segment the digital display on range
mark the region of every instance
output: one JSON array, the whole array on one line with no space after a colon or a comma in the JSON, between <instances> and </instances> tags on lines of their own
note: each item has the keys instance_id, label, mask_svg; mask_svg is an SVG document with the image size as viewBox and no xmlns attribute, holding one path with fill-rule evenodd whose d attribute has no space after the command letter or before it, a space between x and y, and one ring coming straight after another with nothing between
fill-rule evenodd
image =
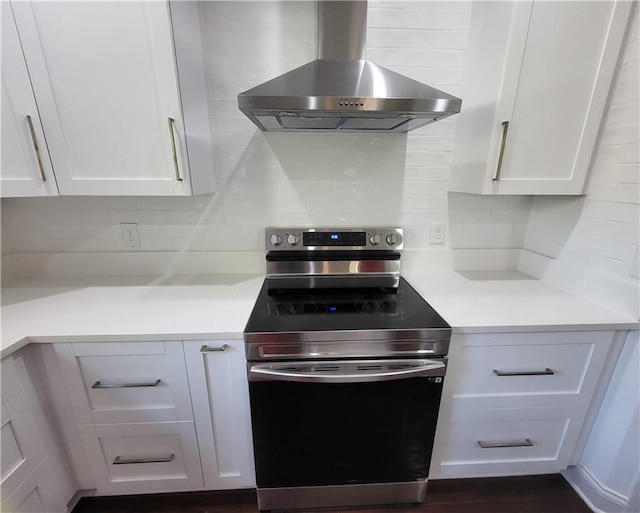
<instances>
[{"instance_id":1,"label":"digital display on range","mask_svg":"<svg viewBox=\"0 0 640 513\"><path fill-rule=\"evenodd\" d=\"M366 232L345 232L333 231L331 232L307 232L303 233L303 246L366 246Z\"/></svg>"}]
</instances>

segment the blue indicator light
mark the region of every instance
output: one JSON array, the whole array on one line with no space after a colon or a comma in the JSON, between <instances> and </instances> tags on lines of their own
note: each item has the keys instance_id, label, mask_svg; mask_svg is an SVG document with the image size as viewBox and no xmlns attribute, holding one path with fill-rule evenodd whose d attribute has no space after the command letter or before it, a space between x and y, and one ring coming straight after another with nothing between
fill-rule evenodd
<instances>
[{"instance_id":1,"label":"blue indicator light","mask_svg":"<svg viewBox=\"0 0 640 513\"><path fill-rule=\"evenodd\" d=\"M335 312L337 311L337 307L335 306L329 306L329 311L331 312Z\"/></svg>"},{"instance_id":2,"label":"blue indicator light","mask_svg":"<svg viewBox=\"0 0 640 513\"><path fill-rule=\"evenodd\" d=\"M330 237L333 240L338 240L339 238L339 234L331 234Z\"/></svg>"}]
</instances>

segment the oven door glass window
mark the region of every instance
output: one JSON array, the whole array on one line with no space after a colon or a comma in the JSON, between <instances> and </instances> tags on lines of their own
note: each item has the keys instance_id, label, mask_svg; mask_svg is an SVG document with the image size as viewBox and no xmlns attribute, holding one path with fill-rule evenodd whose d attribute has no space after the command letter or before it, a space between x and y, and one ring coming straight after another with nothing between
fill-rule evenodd
<instances>
[{"instance_id":1,"label":"oven door glass window","mask_svg":"<svg viewBox=\"0 0 640 513\"><path fill-rule=\"evenodd\" d=\"M257 481L258 488L401 482L408 482L427 479L442 388L442 378L413 377L391 381L360 383L309 383L274 381L253 381L249 383Z\"/></svg>"}]
</instances>

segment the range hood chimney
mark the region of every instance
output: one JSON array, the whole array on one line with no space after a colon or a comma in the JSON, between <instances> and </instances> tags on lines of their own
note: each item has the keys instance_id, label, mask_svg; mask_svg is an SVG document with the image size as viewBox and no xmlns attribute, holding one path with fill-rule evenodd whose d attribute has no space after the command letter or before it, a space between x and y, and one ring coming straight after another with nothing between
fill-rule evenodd
<instances>
[{"instance_id":1,"label":"range hood chimney","mask_svg":"<svg viewBox=\"0 0 640 513\"><path fill-rule=\"evenodd\" d=\"M317 0L317 59L238 95L238 108L263 131L364 131L397 133L406 132L460 112L462 100L366 60L367 0Z\"/></svg>"}]
</instances>

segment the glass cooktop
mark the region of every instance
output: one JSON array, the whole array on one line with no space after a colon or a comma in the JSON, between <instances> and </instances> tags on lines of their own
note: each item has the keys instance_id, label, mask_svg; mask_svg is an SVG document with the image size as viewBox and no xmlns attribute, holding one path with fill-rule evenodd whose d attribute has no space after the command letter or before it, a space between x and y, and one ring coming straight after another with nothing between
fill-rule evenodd
<instances>
[{"instance_id":1,"label":"glass cooktop","mask_svg":"<svg viewBox=\"0 0 640 513\"><path fill-rule=\"evenodd\" d=\"M412 288L404 278L400 278L398 289L313 289L297 291L277 291L269 290L267 280L263 285L245 329L245 333L275 333L313 331L372 330L399 330L446 329L450 327L442 317Z\"/></svg>"}]
</instances>

